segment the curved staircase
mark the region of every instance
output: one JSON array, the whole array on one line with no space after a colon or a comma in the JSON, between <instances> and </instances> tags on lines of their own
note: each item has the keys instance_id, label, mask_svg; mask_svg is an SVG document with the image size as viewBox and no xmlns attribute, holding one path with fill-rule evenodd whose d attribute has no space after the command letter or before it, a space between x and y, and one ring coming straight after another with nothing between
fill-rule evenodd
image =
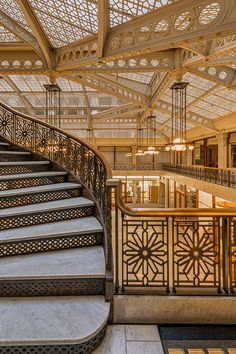
<instances>
[{"instance_id":1,"label":"curved staircase","mask_svg":"<svg viewBox=\"0 0 236 354\"><path fill-rule=\"evenodd\" d=\"M65 148L64 132L26 116L19 115L5 106L0 104L0 135L5 139L0 144L0 353L42 353L91 353L103 339L110 311L110 301L112 297L112 278L111 255L109 194L105 184L106 177L100 157L88 146L67 136ZM38 135L31 145L26 140L16 141L18 120L27 124L32 123L37 132L36 123L40 126L44 134L44 145L40 143ZM5 129L10 116L16 131L11 139ZM61 138L56 141L55 132ZM45 133L50 133L50 141ZM103 173L100 178L98 173Z\"/></svg>"}]
</instances>

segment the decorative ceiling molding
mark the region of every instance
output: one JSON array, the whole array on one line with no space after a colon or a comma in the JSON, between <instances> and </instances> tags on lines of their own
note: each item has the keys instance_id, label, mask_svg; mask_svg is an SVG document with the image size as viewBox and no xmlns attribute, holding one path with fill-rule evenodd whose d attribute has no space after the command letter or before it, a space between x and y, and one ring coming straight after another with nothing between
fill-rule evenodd
<instances>
[{"instance_id":1,"label":"decorative ceiling molding","mask_svg":"<svg viewBox=\"0 0 236 354\"><path fill-rule=\"evenodd\" d=\"M235 34L236 18L236 0L216 0L213 2L207 2L204 0L184 0L155 10L146 15L135 18L133 21L118 26L111 30L107 40L104 55L108 57L119 55L125 57L136 54L138 50L142 54L152 51L169 49L171 47L179 47L187 45L189 43L199 42L199 37L203 41L209 40L220 36L226 36Z\"/></svg>"},{"instance_id":2,"label":"decorative ceiling molding","mask_svg":"<svg viewBox=\"0 0 236 354\"><path fill-rule=\"evenodd\" d=\"M195 75L203 78L216 83L232 89L236 89L236 70L230 67L226 66L214 66L206 67L201 67L195 68L191 68L190 67L189 72Z\"/></svg>"},{"instance_id":3,"label":"decorative ceiling molding","mask_svg":"<svg viewBox=\"0 0 236 354\"><path fill-rule=\"evenodd\" d=\"M96 114L92 116L94 121L94 123L99 122L105 121L105 122L115 119L123 117L127 118L132 116L142 111L143 111L144 108L142 106L128 103L130 104L128 104L125 105L109 109Z\"/></svg>"},{"instance_id":4,"label":"decorative ceiling molding","mask_svg":"<svg viewBox=\"0 0 236 354\"><path fill-rule=\"evenodd\" d=\"M42 61L40 56L30 48L25 48L19 45L14 47L15 51L2 50L0 53L0 74L5 76L6 75L16 75L14 74L22 75L43 74L45 71L45 67ZM5 48L0 48L3 49Z\"/></svg>"}]
</instances>

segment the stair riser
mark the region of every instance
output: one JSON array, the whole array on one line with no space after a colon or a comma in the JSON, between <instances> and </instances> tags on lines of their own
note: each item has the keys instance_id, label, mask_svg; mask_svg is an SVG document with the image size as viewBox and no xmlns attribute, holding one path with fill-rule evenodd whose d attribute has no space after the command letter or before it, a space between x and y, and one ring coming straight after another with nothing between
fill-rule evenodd
<instances>
[{"instance_id":1,"label":"stair riser","mask_svg":"<svg viewBox=\"0 0 236 354\"><path fill-rule=\"evenodd\" d=\"M49 166L48 164L41 164L43 165L39 165L25 166L12 166L0 167L0 175L6 175L15 174L28 173L37 172L42 171L40 172L47 171Z\"/></svg>"},{"instance_id":2,"label":"stair riser","mask_svg":"<svg viewBox=\"0 0 236 354\"><path fill-rule=\"evenodd\" d=\"M39 203L65 199L77 197L81 196L81 189L77 188L77 189L66 190L42 192L42 193L29 194L25 195L0 198L0 209L18 206L20 206Z\"/></svg>"},{"instance_id":3,"label":"stair riser","mask_svg":"<svg viewBox=\"0 0 236 354\"><path fill-rule=\"evenodd\" d=\"M4 152L3 152L1 153L0 154L0 162L22 161L28 161L32 159L32 156L31 155L9 154L4 154Z\"/></svg>"},{"instance_id":4,"label":"stair riser","mask_svg":"<svg viewBox=\"0 0 236 354\"><path fill-rule=\"evenodd\" d=\"M74 248L81 247L95 246L102 245L103 241L103 233L97 233L83 234L62 236L60 237L53 237L41 239L37 239L24 241L8 242L0 243L0 257L20 255L24 255L28 254L45 252L59 250L70 249Z\"/></svg>"},{"instance_id":5,"label":"stair riser","mask_svg":"<svg viewBox=\"0 0 236 354\"><path fill-rule=\"evenodd\" d=\"M36 225L65 220L78 218L88 216L92 216L94 212L94 206L88 206L84 207L77 207L58 210L54 210L38 212L34 214L23 214L18 216L10 217L1 217L0 222L0 230L12 229L14 228L27 226Z\"/></svg>"},{"instance_id":6,"label":"stair riser","mask_svg":"<svg viewBox=\"0 0 236 354\"><path fill-rule=\"evenodd\" d=\"M4 146L0 145L0 153L3 151L7 151L8 150L8 146Z\"/></svg>"},{"instance_id":7,"label":"stair riser","mask_svg":"<svg viewBox=\"0 0 236 354\"><path fill-rule=\"evenodd\" d=\"M66 175L64 176L58 176L42 177L28 178L16 180L0 181L0 190L16 189L21 188L31 187L35 186L48 185L56 183L62 183L67 181L67 177Z\"/></svg>"},{"instance_id":8,"label":"stair riser","mask_svg":"<svg viewBox=\"0 0 236 354\"><path fill-rule=\"evenodd\" d=\"M38 279L16 280L0 280L0 297L7 297L14 296L12 297L47 296L66 296L89 295L103 295L105 290L105 278L79 278L77 279ZM1 354L1 348L0 351Z\"/></svg>"},{"instance_id":9,"label":"stair riser","mask_svg":"<svg viewBox=\"0 0 236 354\"><path fill-rule=\"evenodd\" d=\"M33 345L11 346L0 346L0 353L3 354L60 354L90 354L101 344L104 339L106 332L107 325L105 324L103 328L94 336L90 339L84 342L79 344L49 345Z\"/></svg>"}]
</instances>

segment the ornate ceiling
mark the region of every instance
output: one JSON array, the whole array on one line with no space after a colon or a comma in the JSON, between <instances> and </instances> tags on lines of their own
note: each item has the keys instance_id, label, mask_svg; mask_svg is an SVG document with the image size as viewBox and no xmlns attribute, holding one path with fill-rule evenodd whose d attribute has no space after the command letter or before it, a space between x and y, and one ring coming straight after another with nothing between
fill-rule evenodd
<instances>
[{"instance_id":1,"label":"ornate ceiling","mask_svg":"<svg viewBox=\"0 0 236 354\"><path fill-rule=\"evenodd\" d=\"M158 134L164 143L170 138L171 108L170 86L174 80L182 79L190 83L188 87L187 114L188 129L201 127L214 134L222 131L217 118L232 116L236 110L236 0L0 0L0 100L10 106L41 119L45 118L45 99L44 84L57 81L62 90L62 127L84 137L87 128L93 126L95 138L134 138L137 126L146 125L146 117L153 112L159 121Z\"/></svg>"}]
</instances>

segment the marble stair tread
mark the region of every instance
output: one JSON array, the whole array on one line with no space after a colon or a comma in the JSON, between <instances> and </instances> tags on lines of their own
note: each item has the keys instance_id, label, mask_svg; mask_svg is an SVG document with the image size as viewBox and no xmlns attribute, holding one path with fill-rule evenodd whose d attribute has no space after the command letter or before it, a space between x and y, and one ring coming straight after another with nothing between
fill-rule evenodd
<instances>
[{"instance_id":1,"label":"marble stair tread","mask_svg":"<svg viewBox=\"0 0 236 354\"><path fill-rule=\"evenodd\" d=\"M66 250L60 250L49 252L35 254L15 256L0 258L0 280L44 279L60 279L83 278L105 278L105 258L103 248L102 246L95 246L91 247L85 247Z\"/></svg>"},{"instance_id":2,"label":"marble stair tread","mask_svg":"<svg viewBox=\"0 0 236 354\"><path fill-rule=\"evenodd\" d=\"M9 155L31 155L31 152L25 151L16 151L12 150L10 151L0 151L0 155L2 154L6 155L4 154Z\"/></svg>"},{"instance_id":3,"label":"marble stair tread","mask_svg":"<svg viewBox=\"0 0 236 354\"><path fill-rule=\"evenodd\" d=\"M0 181L4 181L22 179L35 178L48 177L59 176L63 176L67 175L67 172L59 171L47 171L45 172L26 173L18 174L16 174L0 176Z\"/></svg>"},{"instance_id":4,"label":"marble stair tread","mask_svg":"<svg viewBox=\"0 0 236 354\"><path fill-rule=\"evenodd\" d=\"M107 322L110 308L110 304L106 302L103 296L70 296L64 297L6 298L1 299L0 306L0 346L10 345L36 345L77 344L85 342L97 334L104 326Z\"/></svg>"},{"instance_id":5,"label":"marble stair tread","mask_svg":"<svg viewBox=\"0 0 236 354\"><path fill-rule=\"evenodd\" d=\"M93 216L89 216L81 218L73 219L38 225L27 226L14 229L4 230L0 231L0 242L23 241L33 239L56 237L71 235L88 234L92 233L103 232L103 228L97 219Z\"/></svg>"},{"instance_id":6,"label":"marble stair tread","mask_svg":"<svg viewBox=\"0 0 236 354\"><path fill-rule=\"evenodd\" d=\"M32 160L34 161L12 161L4 162L0 162L0 167L7 166L20 166L37 165L49 165L50 163L51 162L46 160L44 161L36 161Z\"/></svg>"},{"instance_id":7,"label":"marble stair tread","mask_svg":"<svg viewBox=\"0 0 236 354\"><path fill-rule=\"evenodd\" d=\"M32 204L3 209L0 210L0 217L10 216L14 216L33 213L44 212L53 210L64 210L70 208L93 206L94 202L86 198L82 197L78 197L74 198L71 198L65 199L46 202L36 204Z\"/></svg>"},{"instance_id":8,"label":"marble stair tread","mask_svg":"<svg viewBox=\"0 0 236 354\"><path fill-rule=\"evenodd\" d=\"M60 191L60 190L64 191L77 188L81 188L81 184L75 183L65 182L63 183L58 183L47 185L38 186L22 188L19 189L5 190L0 191L0 199L1 197L20 196L18 195L32 194L46 192Z\"/></svg>"}]
</instances>

